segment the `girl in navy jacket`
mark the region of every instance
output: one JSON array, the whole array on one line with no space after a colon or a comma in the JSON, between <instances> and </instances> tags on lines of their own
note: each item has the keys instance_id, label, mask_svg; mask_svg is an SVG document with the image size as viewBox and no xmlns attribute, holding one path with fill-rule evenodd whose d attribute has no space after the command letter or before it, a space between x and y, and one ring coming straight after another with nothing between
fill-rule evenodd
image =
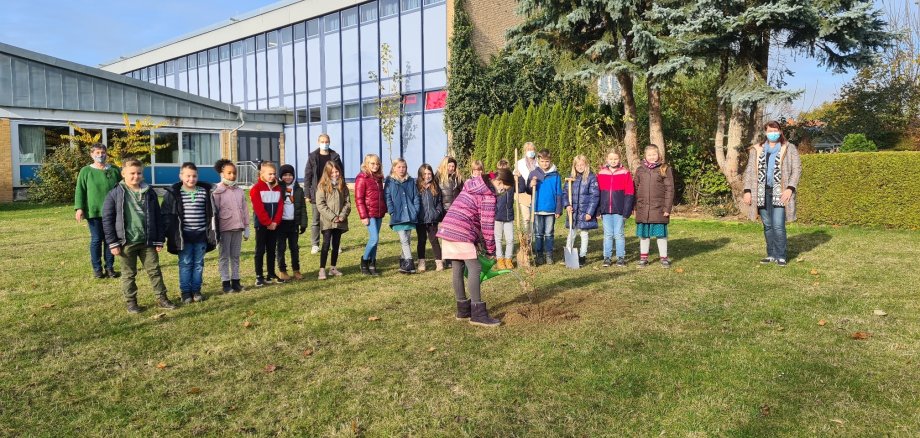
<instances>
[{"instance_id":1,"label":"girl in navy jacket","mask_svg":"<svg viewBox=\"0 0 920 438\"><path fill-rule=\"evenodd\" d=\"M567 211L571 211L574 224L569 222L569 217L566 218L566 228L570 230L579 230L580 242L579 258L580 264L585 264L588 245L588 230L597 229L598 225L596 217L596 212L599 200L599 192L597 176L590 170L587 158L583 155L579 155L574 158L570 173L571 185L571 193L569 193L569 183L564 183L562 201ZM567 239L567 247L573 247L575 236L574 232L569 231Z\"/></svg>"}]
</instances>

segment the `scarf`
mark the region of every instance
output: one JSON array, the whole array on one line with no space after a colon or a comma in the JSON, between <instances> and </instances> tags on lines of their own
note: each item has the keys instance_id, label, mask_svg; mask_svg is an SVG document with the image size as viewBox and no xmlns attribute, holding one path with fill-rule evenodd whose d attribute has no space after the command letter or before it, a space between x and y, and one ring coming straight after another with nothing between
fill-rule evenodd
<instances>
[{"instance_id":1,"label":"scarf","mask_svg":"<svg viewBox=\"0 0 920 438\"><path fill-rule=\"evenodd\" d=\"M644 161L642 162L644 166L650 169L655 169L659 167L661 163L657 162L651 163L646 160L642 160Z\"/></svg>"}]
</instances>

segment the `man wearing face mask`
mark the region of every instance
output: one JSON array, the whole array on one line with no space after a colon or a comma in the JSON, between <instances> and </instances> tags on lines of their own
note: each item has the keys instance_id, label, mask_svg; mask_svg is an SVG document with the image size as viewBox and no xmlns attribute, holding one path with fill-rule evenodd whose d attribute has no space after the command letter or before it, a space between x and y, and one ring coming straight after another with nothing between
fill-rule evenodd
<instances>
[{"instance_id":1,"label":"man wearing face mask","mask_svg":"<svg viewBox=\"0 0 920 438\"><path fill-rule=\"evenodd\" d=\"M316 204L315 196L318 182L325 167L326 163L331 162L338 167L340 173L344 174L343 165L339 154L330 148L330 136L324 133L319 135L318 140L319 147L309 154L304 175L304 191L306 195L306 200L312 205L311 230L311 244L312 242L311 254L316 254L319 252L320 237L320 219Z\"/></svg>"},{"instance_id":2,"label":"man wearing face mask","mask_svg":"<svg viewBox=\"0 0 920 438\"><path fill-rule=\"evenodd\" d=\"M74 204L75 212L75 218L78 223L85 218L90 232L90 256L95 278L117 278L120 274L114 270L114 257L108 250L102 227L102 206L108 194L122 179L120 169L107 163L107 147L101 143L91 145L90 155L94 162L80 169L77 179ZM104 256L105 266L101 263Z\"/></svg>"}]
</instances>

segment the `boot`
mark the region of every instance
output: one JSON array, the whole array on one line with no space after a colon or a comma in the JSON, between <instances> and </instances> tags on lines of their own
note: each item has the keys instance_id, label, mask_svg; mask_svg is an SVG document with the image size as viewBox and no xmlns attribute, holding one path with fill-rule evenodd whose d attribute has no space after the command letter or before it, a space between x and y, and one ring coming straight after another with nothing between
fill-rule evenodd
<instances>
[{"instance_id":1,"label":"boot","mask_svg":"<svg viewBox=\"0 0 920 438\"><path fill-rule=\"evenodd\" d=\"M435 260L436 271L440 271L444 270L443 260Z\"/></svg>"},{"instance_id":2,"label":"boot","mask_svg":"<svg viewBox=\"0 0 920 438\"><path fill-rule=\"evenodd\" d=\"M228 293L232 291L232 286L231 281L227 280L229 281L222 281L222 292L224 293Z\"/></svg>"},{"instance_id":3,"label":"boot","mask_svg":"<svg viewBox=\"0 0 920 438\"><path fill-rule=\"evenodd\" d=\"M535 256L534 265L537 266L543 265L545 263L544 258L542 253L537 253Z\"/></svg>"},{"instance_id":4,"label":"boot","mask_svg":"<svg viewBox=\"0 0 920 438\"><path fill-rule=\"evenodd\" d=\"M456 319L459 320L469 320L471 316L471 299L461 301L460 300L456 301L457 306Z\"/></svg>"},{"instance_id":5,"label":"boot","mask_svg":"<svg viewBox=\"0 0 920 438\"><path fill-rule=\"evenodd\" d=\"M293 270L293 278L296 280L301 280L304 278L300 271L299 270L295 270L294 272Z\"/></svg>"},{"instance_id":6,"label":"boot","mask_svg":"<svg viewBox=\"0 0 920 438\"><path fill-rule=\"evenodd\" d=\"M241 283L240 279L232 279L231 282L231 288L234 293L237 293L243 291L244 289Z\"/></svg>"},{"instance_id":7,"label":"boot","mask_svg":"<svg viewBox=\"0 0 920 438\"><path fill-rule=\"evenodd\" d=\"M426 271L426 260L424 259L419 259L416 266L417 266L417 270L420 274L421 273Z\"/></svg>"},{"instance_id":8,"label":"boot","mask_svg":"<svg viewBox=\"0 0 920 438\"><path fill-rule=\"evenodd\" d=\"M169 300L165 295L164 295L157 297L157 304L160 308L169 309L176 309L176 305Z\"/></svg>"},{"instance_id":9,"label":"boot","mask_svg":"<svg viewBox=\"0 0 920 438\"><path fill-rule=\"evenodd\" d=\"M371 275L369 268L370 261L363 258L362 258L360 262L360 272L364 275Z\"/></svg>"},{"instance_id":10,"label":"boot","mask_svg":"<svg viewBox=\"0 0 920 438\"><path fill-rule=\"evenodd\" d=\"M505 261L505 269L511 270L514 269L514 263L512 258L506 258Z\"/></svg>"},{"instance_id":11,"label":"boot","mask_svg":"<svg viewBox=\"0 0 920 438\"><path fill-rule=\"evenodd\" d=\"M127 313L136 314L141 312L142 311L140 307L138 306L136 298L133 298L126 301L126 303Z\"/></svg>"},{"instance_id":12,"label":"boot","mask_svg":"<svg viewBox=\"0 0 920 438\"><path fill-rule=\"evenodd\" d=\"M485 302L475 302L471 304L471 313L470 324L488 327L496 327L500 325L502 321L490 317Z\"/></svg>"},{"instance_id":13,"label":"boot","mask_svg":"<svg viewBox=\"0 0 920 438\"><path fill-rule=\"evenodd\" d=\"M554 263L553 258L552 252L547 252L545 255L545 260L547 265L551 265Z\"/></svg>"},{"instance_id":14,"label":"boot","mask_svg":"<svg viewBox=\"0 0 920 438\"><path fill-rule=\"evenodd\" d=\"M376 262L376 258L374 258L368 261L368 270L371 276L378 276L381 274L377 271Z\"/></svg>"},{"instance_id":15,"label":"boot","mask_svg":"<svg viewBox=\"0 0 920 438\"><path fill-rule=\"evenodd\" d=\"M277 273L277 277L280 281L278 282L285 282L291 279L291 278L287 273L285 270L282 270Z\"/></svg>"}]
</instances>

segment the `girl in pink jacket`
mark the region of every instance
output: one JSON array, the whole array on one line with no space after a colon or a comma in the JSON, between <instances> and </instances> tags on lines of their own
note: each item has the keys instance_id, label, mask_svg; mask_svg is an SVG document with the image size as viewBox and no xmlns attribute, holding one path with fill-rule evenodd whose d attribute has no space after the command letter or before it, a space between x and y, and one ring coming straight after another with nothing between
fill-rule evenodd
<instances>
[{"instance_id":1,"label":"girl in pink jacket","mask_svg":"<svg viewBox=\"0 0 920 438\"><path fill-rule=\"evenodd\" d=\"M219 269L222 281L222 289L224 293L242 291L243 287L240 282L239 265L242 241L249 239L249 215L244 190L236 186L236 166L230 160L220 159L215 164L214 168L220 174L221 182L215 186L212 192L215 226L219 243Z\"/></svg>"}]
</instances>

